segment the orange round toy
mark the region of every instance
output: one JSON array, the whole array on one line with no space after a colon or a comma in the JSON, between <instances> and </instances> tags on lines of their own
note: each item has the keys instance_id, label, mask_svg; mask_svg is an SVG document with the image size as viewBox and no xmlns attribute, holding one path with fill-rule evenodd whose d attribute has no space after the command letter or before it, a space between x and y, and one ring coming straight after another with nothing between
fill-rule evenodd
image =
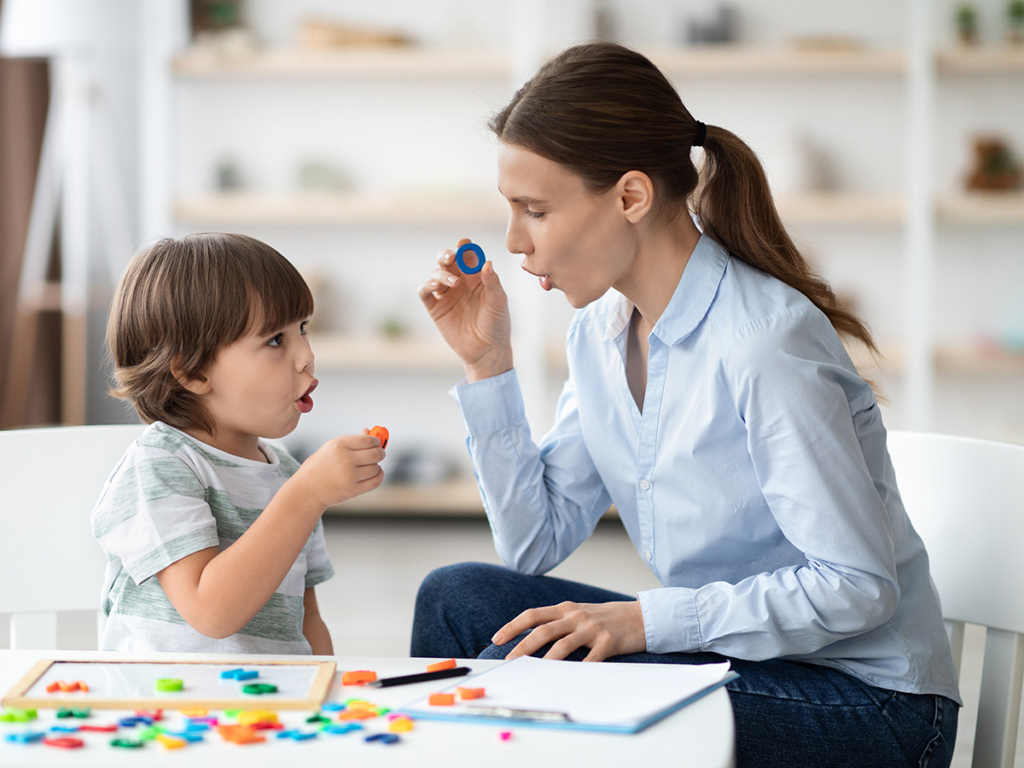
<instances>
[{"instance_id":1,"label":"orange round toy","mask_svg":"<svg viewBox=\"0 0 1024 768\"><path fill-rule=\"evenodd\" d=\"M386 427L380 426L374 426L369 431L369 435L377 437L381 440L381 447L386 450L389 438L389 433Z\"/></svg>"}]
</instances>

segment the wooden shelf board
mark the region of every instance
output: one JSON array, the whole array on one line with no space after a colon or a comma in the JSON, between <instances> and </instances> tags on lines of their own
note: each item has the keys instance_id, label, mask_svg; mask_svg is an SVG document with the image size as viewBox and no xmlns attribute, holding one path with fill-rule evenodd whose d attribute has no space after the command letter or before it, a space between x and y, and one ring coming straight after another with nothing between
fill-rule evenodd
<instances>
[{"instance_id":1,"label":"wooden shelf board","mask_svg":"<svg viewBox=\"0 0 1024 768\"><path fill-rule=\"evenodd\" d=\"M228 57L205 49L192 49L175 58L172 67L176 77L193 79L252 78L410 79L505 79L512 74L512 56L505 51L458 49L352 47L328 51L315 51L281 48ZM905 57L899 49L805 50L783 47L709 46L682 48L660 48L644 50L649 57L675 77L706 76L848 75L897 74L903 72Z\"/></svg>"},{"instance_id":2,"label":"wooden shelf board","mask_svg":"<svg viewBox=\"0 0 1024 768\"><path fill-rule=\"evenodd\" d=\"M326 514L339 515L392 514L396 515L411 514L461 516L483 516L484 512L476 481L462 479L429 486L386 484L376 490L329 508Z\"/></svg>"},{"instance_id":3,"label":"wooden shelf board","mask_svg":"<svg viewBox=\"0 0 1024 768\"><path fill-rule=\"evenodd\" d=\"M950 373L977 374L981 375L996 374L1024 374L1024 353L968 347L941 347L936 350L936 366L939 371Z\"/></svg>"},{"instance_id":4,"label":"wooden shelf board","mask_svg":"<svg viewBox=\"0 0 1024 768\"><path fill-rule=\"evenodd\" d=\"M935 368L938 373L979 375L1002 374L1024 374L1024 353L970 346L941 345L935 349L934 360ZM904 365L905 356L898 344L881 344L881 350L883 357L878 363L863 351L856 351L851 355L856 365L870 377L877 372L899 374Z\"/></svg>"},{"instance_id":5,"label":"wooden shelf board","mask_svg":"<svg viewBox=\"0 0 1024 768\"><path fill-rule=\"evenodd\" d=\"M946 223L986 225L991 224L1009 224L1024 223L1024 192L994 192L984 193L978 192L945 197L940 199L937 204L937 212L940 221Z\"/></svg>"},{"instance_id":6,"label":"wooden shelf board","mask_svg":"<svg viewBox=\"0 0 1024 768\"><path fill-rule=\"evenodd\" d=\"M795 48L763 48L727 45L715 46L709 45L684 48L665 48L644 50L646 54L672 77L683 78L702 76L753 76L757 77L785 75L894 75L903 72L905 58L902 51L885 49L823 50L802 50Z\"/></svg>"},{"instance_id":7,"label":"wooden shelf board","mask_svg":"<svg viewBox=\"0 0 1024 768\"><path fill-rule=\"evenodd\" d=\"M1009 47L994 47L955 48L940 52L937 57L939 74L977 74L1024 73L1024 46Z\"/></svg>"},{"instance_id":8,"label":"wooden shelf board","mask_svg":"<svg viewBox=\"0 0 1024 768\"><path fill-rule=\"evenodd\" d=\"M778 196L776 202L779 212L786 223L852 223L875 224L900 224L903 220L905 207L901 198L893 195L840 193L809 193Z\"/></svg>"},{"instance_id":9,"label":"wooden shelf board","mask_svg":"<svg viewBox=\"0 0 1024 768\"><path fill-rule=\"evenodd\" d=\"M181 196L175 202L174 215L177 220L200 224L257 224L281 226L331 225L335 226L388 225L488 224L503 225L508 217L508 204L497 194L472 196L447 193L383 196L317 193L269 194L249 192L233 192Z\"/></svg>"},{"instance_id":10,"label":"wooden shelf board","mask_svg":"<svg viewBox=\"0 0 1024 768\"><path fill-rule=\"evenodd\" d=\"M446 223L504 225L508 215L507 203L496 194L474 197L443 192L388 196L372 195L310 193L270 194L248 192L184 195L175 202L174 213L177 220L206 224L242 223L286 226L395 224L414 225ZM902 222L904 207L901 198L891 195L841 193L809 193L779 196L777 203L781 215L786 221L804 223L849 223L888 224Z\"/></svg>"},{"instance_id":11,"label":"wooden shelf board","mask_svg":"<svg viewBox=\"0 0 1024 768\"><path fill-rule=\"evenodd\" d=\"M321 371L416 373L432 372L459 375L463 370L462 362L443 341L414 338L391 339L374 335L318 334L312 333L309 338L311 347L316 356L317 369Z\"/></svg>"},{"instance_id":12,"label":"wooden shelf board","mask_svg":"<svg viewBox=\"0 0 1024 768\"><path fill-rule=\"evenodd\" d=\"M939 346L935 353L935 365L938 372L951 373L980 374L1024 373L1024 352L1014 352L1002 350L990 350L977 347L953 346ZM870 377L879 374L899 374L904 366L905 356L900 345L894 343L878 342L881 358L877 360L859 346L851 350L851 357L856 367ZM567 372L567 362L564 347L561 343L552 342L546 348L546 361L550 371L561 374Z\"/></svg>"},{"instance_id":13,"label":"wooden shelf board","mask_svg":"<svg viewBox=\"0 0 1024 768\"><path fill-rule=\"evenodd\" d=\"M317 193L273 194L234 192L182 196L175 202L174 213L177 220L201 224L259 224L279 226L325 226L466 224L504 225L508 215L507 203L496 195L479 197L442 192L391 196ZM776 200L780 214L787 223L827 223L898 224L903 221L905 206L899 195L841 193L809 193L778 196ZM937 215L941 223L976 224L1024 223L1024 192L969 193L943 197L936 201Z\"/></svg>"},{"instance_id":14,"label":"wooden shelf board","mask_svg":"<svg viewBox=\"0 0 1024 768\"><path fill-rule=\"evenodd\" d=\"M213 51L198 48L187 51L174 59L171 70L179 78L206 79L231 78L294 78L436 80L440 78L473 80L506 79L511 73L511 56L506 52L483 49L478 50L459 48L435 49L411 47L352 47L333 50L268 49L249 54L233 56L220 55Z\"/></svg>"}]
</instances>

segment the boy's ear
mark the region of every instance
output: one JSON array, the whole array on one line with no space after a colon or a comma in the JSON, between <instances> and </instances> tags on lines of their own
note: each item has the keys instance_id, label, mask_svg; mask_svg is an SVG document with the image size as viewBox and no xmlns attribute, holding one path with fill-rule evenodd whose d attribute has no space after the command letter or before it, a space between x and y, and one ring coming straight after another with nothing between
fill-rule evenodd
<instances>
[{"instance_id":1,"label":"boy's ear","mask_svg":"<svg viewBox=\"0 0 1024 768\"><path fill-rule=\"evenodd\" d=\"M196 395L203 395L209 392L211 385L207 378L201 375L201 374L194 378L187 375L183 370L180 358L176 358L171 365L171 373L182 387Z\"/></svg>"}]
</instances>

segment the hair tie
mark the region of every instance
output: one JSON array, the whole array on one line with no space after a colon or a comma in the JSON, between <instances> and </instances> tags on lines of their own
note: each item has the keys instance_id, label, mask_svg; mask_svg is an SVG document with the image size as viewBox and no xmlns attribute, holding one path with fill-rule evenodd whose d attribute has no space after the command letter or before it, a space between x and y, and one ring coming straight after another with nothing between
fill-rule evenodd
<instances>
[{"instance_id":1,"label":"hair tie","mask_svg":"<svg viewBox=\"0 0 1024 768\"><path fill-rule=\"evenodd\" d=\"M706 138L707 128L705 123L696 120L698 129L697 136L692 145L692 146L697 147L702 146Z\"/></svg>"}]
</instances>

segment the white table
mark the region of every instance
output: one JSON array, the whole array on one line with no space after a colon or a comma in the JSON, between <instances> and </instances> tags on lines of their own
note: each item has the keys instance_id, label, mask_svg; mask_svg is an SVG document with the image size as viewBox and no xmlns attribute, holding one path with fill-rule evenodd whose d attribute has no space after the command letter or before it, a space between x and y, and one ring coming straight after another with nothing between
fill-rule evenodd
<instances>
[{"instance_id":1,"label":"white table","mask_svg":"<svg viewBox=\"0 0 1024 768\"><path fill-rule=\"evenodd\" d=\"M84 768L130 765L171 765L193 768L208 766L340 766L405 766L451 768L464 765L476 768L533 768L537 766L578 766L671 765L713 768L733 765L733 715L727 692L722 687L638 734L626 735L418 720L413 731L402 735L399 744L364 743L363 735L387 729L382 718L365 722L366 731L337 736L324 734L305 742L275 739L270 731L266 744L234 745L211 733L204 742L171 751L152 741L137 751L110 747L111 733L79 733L87 745L71 751L38 744L25 745L8 742L1 735L30 729L38 731L69 720L57 721L54 710L40 710L40 719L27 725L0 723L0 766L73 766ZM403 658L337 657L338 669L329 699L340 700L361 696L380 706L396 708L432 691L436 682L379 689L341 688L341 672L347 669L372 669L382 677L419 672L432 660ZM181 657L158 654L116 654L107 652L35 651L0 650L0 694L5 694L41 659L80 660L155 660ZM310 711L280 712L279 716L286 727L311 728L304 722ZM130 713L95 709L87 722L103 724ZM502 662L470 660L463 663L480 672ZM512 740L501 742L499 731L512 730ZM196 655L196 659L220 660L216 655ZM122 730L121 736L130 736L132 731Z\"/></svg>"}]
</instances>

